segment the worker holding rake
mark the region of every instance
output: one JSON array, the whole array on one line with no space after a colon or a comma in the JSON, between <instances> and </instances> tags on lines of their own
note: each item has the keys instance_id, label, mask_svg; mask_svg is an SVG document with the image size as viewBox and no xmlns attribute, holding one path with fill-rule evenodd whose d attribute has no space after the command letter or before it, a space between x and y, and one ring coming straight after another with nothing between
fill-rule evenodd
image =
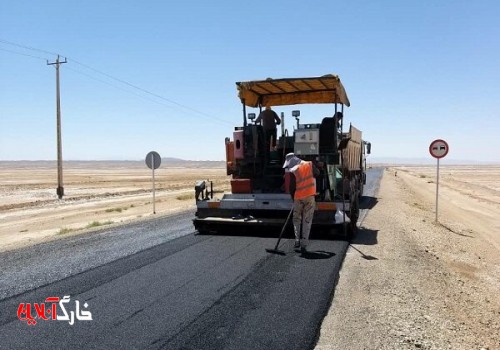
<instances>
[{"instance_id":1,"label":"worker holding rake","mask_svg":"<svg viewBox=\"0 0 500 350\"><path fill-rule=\"evenodd\" d=\"M283 168L288 168L291 175L290 180L290 192L294 200L293 209L293 221L295 237L294 249L299 249L302 254L307 252L306 248L308 244L315 208L316 183L314 177L319 176L319 171L311 161L304 161L299 158L293 153L286 154L286 156Z\"/></svg>"}]
</instances>

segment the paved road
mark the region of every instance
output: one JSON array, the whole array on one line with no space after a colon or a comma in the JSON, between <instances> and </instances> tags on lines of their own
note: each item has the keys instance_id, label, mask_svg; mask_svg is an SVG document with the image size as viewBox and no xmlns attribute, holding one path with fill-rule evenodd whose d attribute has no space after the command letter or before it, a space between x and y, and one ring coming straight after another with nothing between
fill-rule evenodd
<instances>
[{"instance_id":1,"label":"paved road","mask_svg":"<svg viewBox=\"0 0 500 350\"><path fill-rule=\"evenodd\" d=\"M314 346L322 319L328 310L340 267L348 245L342 241L315 239L310 244L311 253L303 258L292 250L292 240L284 240L280 248L290 253L285 256L267 254L265 248L274 247L275 238L236 236L203 236L192 234L191 212L105 231L80 237L73 237L17 251L0 254L2 269L0 276L0 321L0 349L30 348L85 348L100 349L123 348L180 349L308 349ZM93 321L76 320L72 326L68 321L40 320L32 327L17 318L18 305L23 302L43 302L47 297L71 295L68 310L74 311L77 299L82 307L86 301ZM373 180L373 185L367 186L363 203L369 209L376 197L369 192L376 190L377 180ZM369 179L381 177L381 170L373 169L369 174Z\"/></svg>"}]
</instances>

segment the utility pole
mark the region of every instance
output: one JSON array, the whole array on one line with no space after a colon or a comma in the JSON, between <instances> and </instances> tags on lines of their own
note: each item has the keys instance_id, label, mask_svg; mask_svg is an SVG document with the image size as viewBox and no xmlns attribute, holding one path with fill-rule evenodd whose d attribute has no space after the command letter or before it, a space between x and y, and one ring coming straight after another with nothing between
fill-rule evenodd
<instances>
[{"instance_id":1,"label":"utility pole","mask_svg":"<svg viewBox=\"0 0 500 350\"><path fill-rule=\"evenodd\" d=\"M47 65L55 65L56 71L56 92L57 114L57 154L58 176L58 186L56 190L59 199L62 199L64 192L63 182L62 163L62 154L61 131L61 118L60 95L59 70L61 64L67 63L66 57L64 61L60 61L60 58L58 54L56 62L49 63L47 59Z\"/></svg>"}]
</instances>

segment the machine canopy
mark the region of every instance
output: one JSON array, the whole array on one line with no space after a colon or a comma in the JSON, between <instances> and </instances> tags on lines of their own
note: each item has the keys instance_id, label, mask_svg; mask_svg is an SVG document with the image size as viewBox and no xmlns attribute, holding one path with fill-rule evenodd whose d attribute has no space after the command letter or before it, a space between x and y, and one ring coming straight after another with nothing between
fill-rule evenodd
<instances>
[{"instance_id":1,"label":"machine canopy","mask_svg":"<svg viewBox=\"0 0 500 350\"><path fill-rule=\"evenodd\" d=\"M245 105L250 107L267 106L276 106L302 104L329 103L340 103L350 107L350 103L344 88L338 76L329 74L320 77L298 78L273 79L269 78L265 80L241 82L236 83L238 90L238 96Z\"/></svg>"}]
</instances>

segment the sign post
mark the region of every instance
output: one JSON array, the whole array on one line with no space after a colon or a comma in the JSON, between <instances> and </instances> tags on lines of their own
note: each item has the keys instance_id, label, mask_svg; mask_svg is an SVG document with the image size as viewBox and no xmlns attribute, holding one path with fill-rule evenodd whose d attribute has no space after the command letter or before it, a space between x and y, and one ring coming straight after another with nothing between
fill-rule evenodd
<instances>
[{"instance_id":1,"label":"sign post","mask_svg":"<svg viewBox=\"0 0 500 350\"><path fill-rule=\"evenodd\" d=\"M161 159L160 155L156 152L154 151L150 151L146 156L146 157L145 161L147 166L151 169L152 169L152 179L153 201L153 213L156 214L155 205L155 169L159 168L159 167L161 163Z\"/></svg>"},{"instance_id":2,"label":"sign post","mask_svg":"<svg viewBox=\"0 0 500 350\"><path fill-rule=\"evenodd\" d=\"M429 147L429 151L432 156L437 159L437 164L436 187L436 200L435 221L437 224L438 220L438 205L439 183L439 160L444 157L448 154L449 148L447 142L441 139L436 140L432 141Z\"/></svg>"}]
</instances>

